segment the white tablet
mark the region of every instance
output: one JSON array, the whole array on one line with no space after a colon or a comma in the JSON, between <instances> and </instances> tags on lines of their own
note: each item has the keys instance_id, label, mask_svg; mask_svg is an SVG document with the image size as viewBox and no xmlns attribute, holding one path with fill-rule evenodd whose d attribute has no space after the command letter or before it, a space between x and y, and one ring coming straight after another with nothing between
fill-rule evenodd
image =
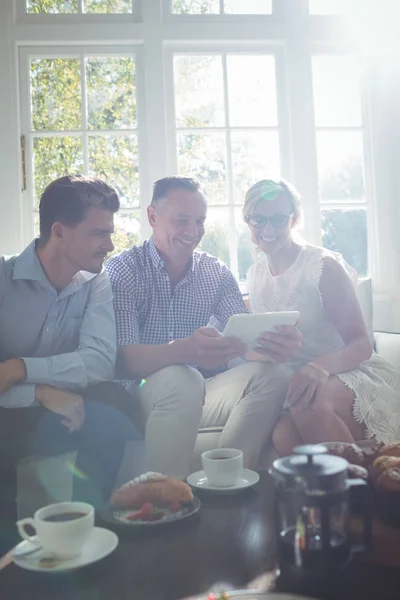
<instances>
[{"instance_id":1,"label":"white tablet","mask_svg":"<svg viewBox=\"0 0 400 600\"><path fill-rule=\"evenodd\" d=\"M298 311L283 311L281 312L243 314L232 315L229 319L222 334L224 336L231 336L240 338L246 345L248 350L252 350L259 345L257 341L260 336L265 332L273 330L279 325L295 325L299 319L300 315Z\"/></svg>"}]
</instances>

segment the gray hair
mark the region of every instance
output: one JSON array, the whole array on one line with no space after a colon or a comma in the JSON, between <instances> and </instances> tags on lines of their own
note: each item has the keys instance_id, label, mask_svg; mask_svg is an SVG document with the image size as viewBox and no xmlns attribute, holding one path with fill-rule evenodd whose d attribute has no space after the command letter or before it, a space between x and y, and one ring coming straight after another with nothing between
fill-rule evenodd
<instances>
[{"instance_id":1,"label":"gray hair","mask_svg":"<svg viewBox=\"0 0 400 600\"><path fill-rule=\"evenodd\" d=\"M151 205L155 206L172 191L179 190L185 190L191 192L203 192L200 183L194 178L174 176L169 176L158 180L154 184Z\"/></svg>"}]
</instances>

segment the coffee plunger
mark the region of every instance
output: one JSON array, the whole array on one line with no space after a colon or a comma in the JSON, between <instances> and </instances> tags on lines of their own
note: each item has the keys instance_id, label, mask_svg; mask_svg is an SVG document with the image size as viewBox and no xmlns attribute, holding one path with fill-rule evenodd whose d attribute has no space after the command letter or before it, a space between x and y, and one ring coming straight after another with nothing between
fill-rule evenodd
<instances>
[{"instance_id":1,"label":"coffee plunger","mask_svg":"<svg viewBox=\"0 0 400 600\"><path fill-rule=\"evenodd\" d=\"M348 479L348 462L342 458L326 454L328 448L318 445L306 445L293 448L294 455L276 460L270 470L276 485L276 514L278 550L277 588L284 592L323 596L325 590L335 583L355 552L367 549L371 543L371 495L369 486L363 479ZM358 501L358 512L363 520L363 544L357 547L351 546L349 535L350 492L353 488Z\"/></svg>"}]
</instances>

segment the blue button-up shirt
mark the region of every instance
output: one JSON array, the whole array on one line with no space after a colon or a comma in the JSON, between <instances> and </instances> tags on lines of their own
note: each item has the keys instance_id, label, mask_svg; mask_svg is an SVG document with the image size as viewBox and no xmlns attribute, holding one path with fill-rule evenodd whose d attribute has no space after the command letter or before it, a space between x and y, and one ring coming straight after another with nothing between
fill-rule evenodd
<instances>
[{"instance_id":1,"label":"blue button-up shirt","mask_svg":"<svg viewBox=\"0 0 400 600\"><path fill-rule=\"evenodd\" d=\"M195 252L190 269L181 281L171 290L170 281L163 262L151 238L140 246L131 249L111 258L106 264L113 290L117 329L117 341L118 347L133 344L161 344L190 336L197 328L208 325L213 318L223 327L232 314L247 312L237 282L228 267L216 258L204 252Z\"/></svg>"},{"instance_id":2,"label":"blue button-up shirt","mask_svg":"<svg viewBox=\"0 0 400 600\"><path fill-rule=\"evenodd\" d=\"M0 394L0 406L10 408L26 407L35 403L35 384L47 384L64 389L81 390L94 383L112 379L116 355L116 339L112 292L108 276L105 271L97 275L85 272L78 272L67 286L59 292L53 288L46 276L35 250L34 241L19 255L8 258L0 257L0 362L13 358L22 358L26 366L27 377L25 382L15 385L5 393Z\"/></svg>"}]
</instances>

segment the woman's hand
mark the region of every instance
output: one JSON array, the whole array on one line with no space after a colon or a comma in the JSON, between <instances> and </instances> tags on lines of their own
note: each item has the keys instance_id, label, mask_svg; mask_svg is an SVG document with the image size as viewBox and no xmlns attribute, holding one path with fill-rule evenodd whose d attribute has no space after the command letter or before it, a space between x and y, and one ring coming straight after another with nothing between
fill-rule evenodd
<instances>
[{"instance_id":1,"label":"woman's hand","mask_svg":"<svg viewBox=\"0 0 400 600\"><path fill-rule=\"evenodd\" d=\"M326 384L329 378L329 373L322 367L314 363L309 363L297 371L292 378L286 398L286 403L290 409L298 410L302 410L309 406L316 408L318 399L321 391Z\"/></svg>"}]
</instances>

